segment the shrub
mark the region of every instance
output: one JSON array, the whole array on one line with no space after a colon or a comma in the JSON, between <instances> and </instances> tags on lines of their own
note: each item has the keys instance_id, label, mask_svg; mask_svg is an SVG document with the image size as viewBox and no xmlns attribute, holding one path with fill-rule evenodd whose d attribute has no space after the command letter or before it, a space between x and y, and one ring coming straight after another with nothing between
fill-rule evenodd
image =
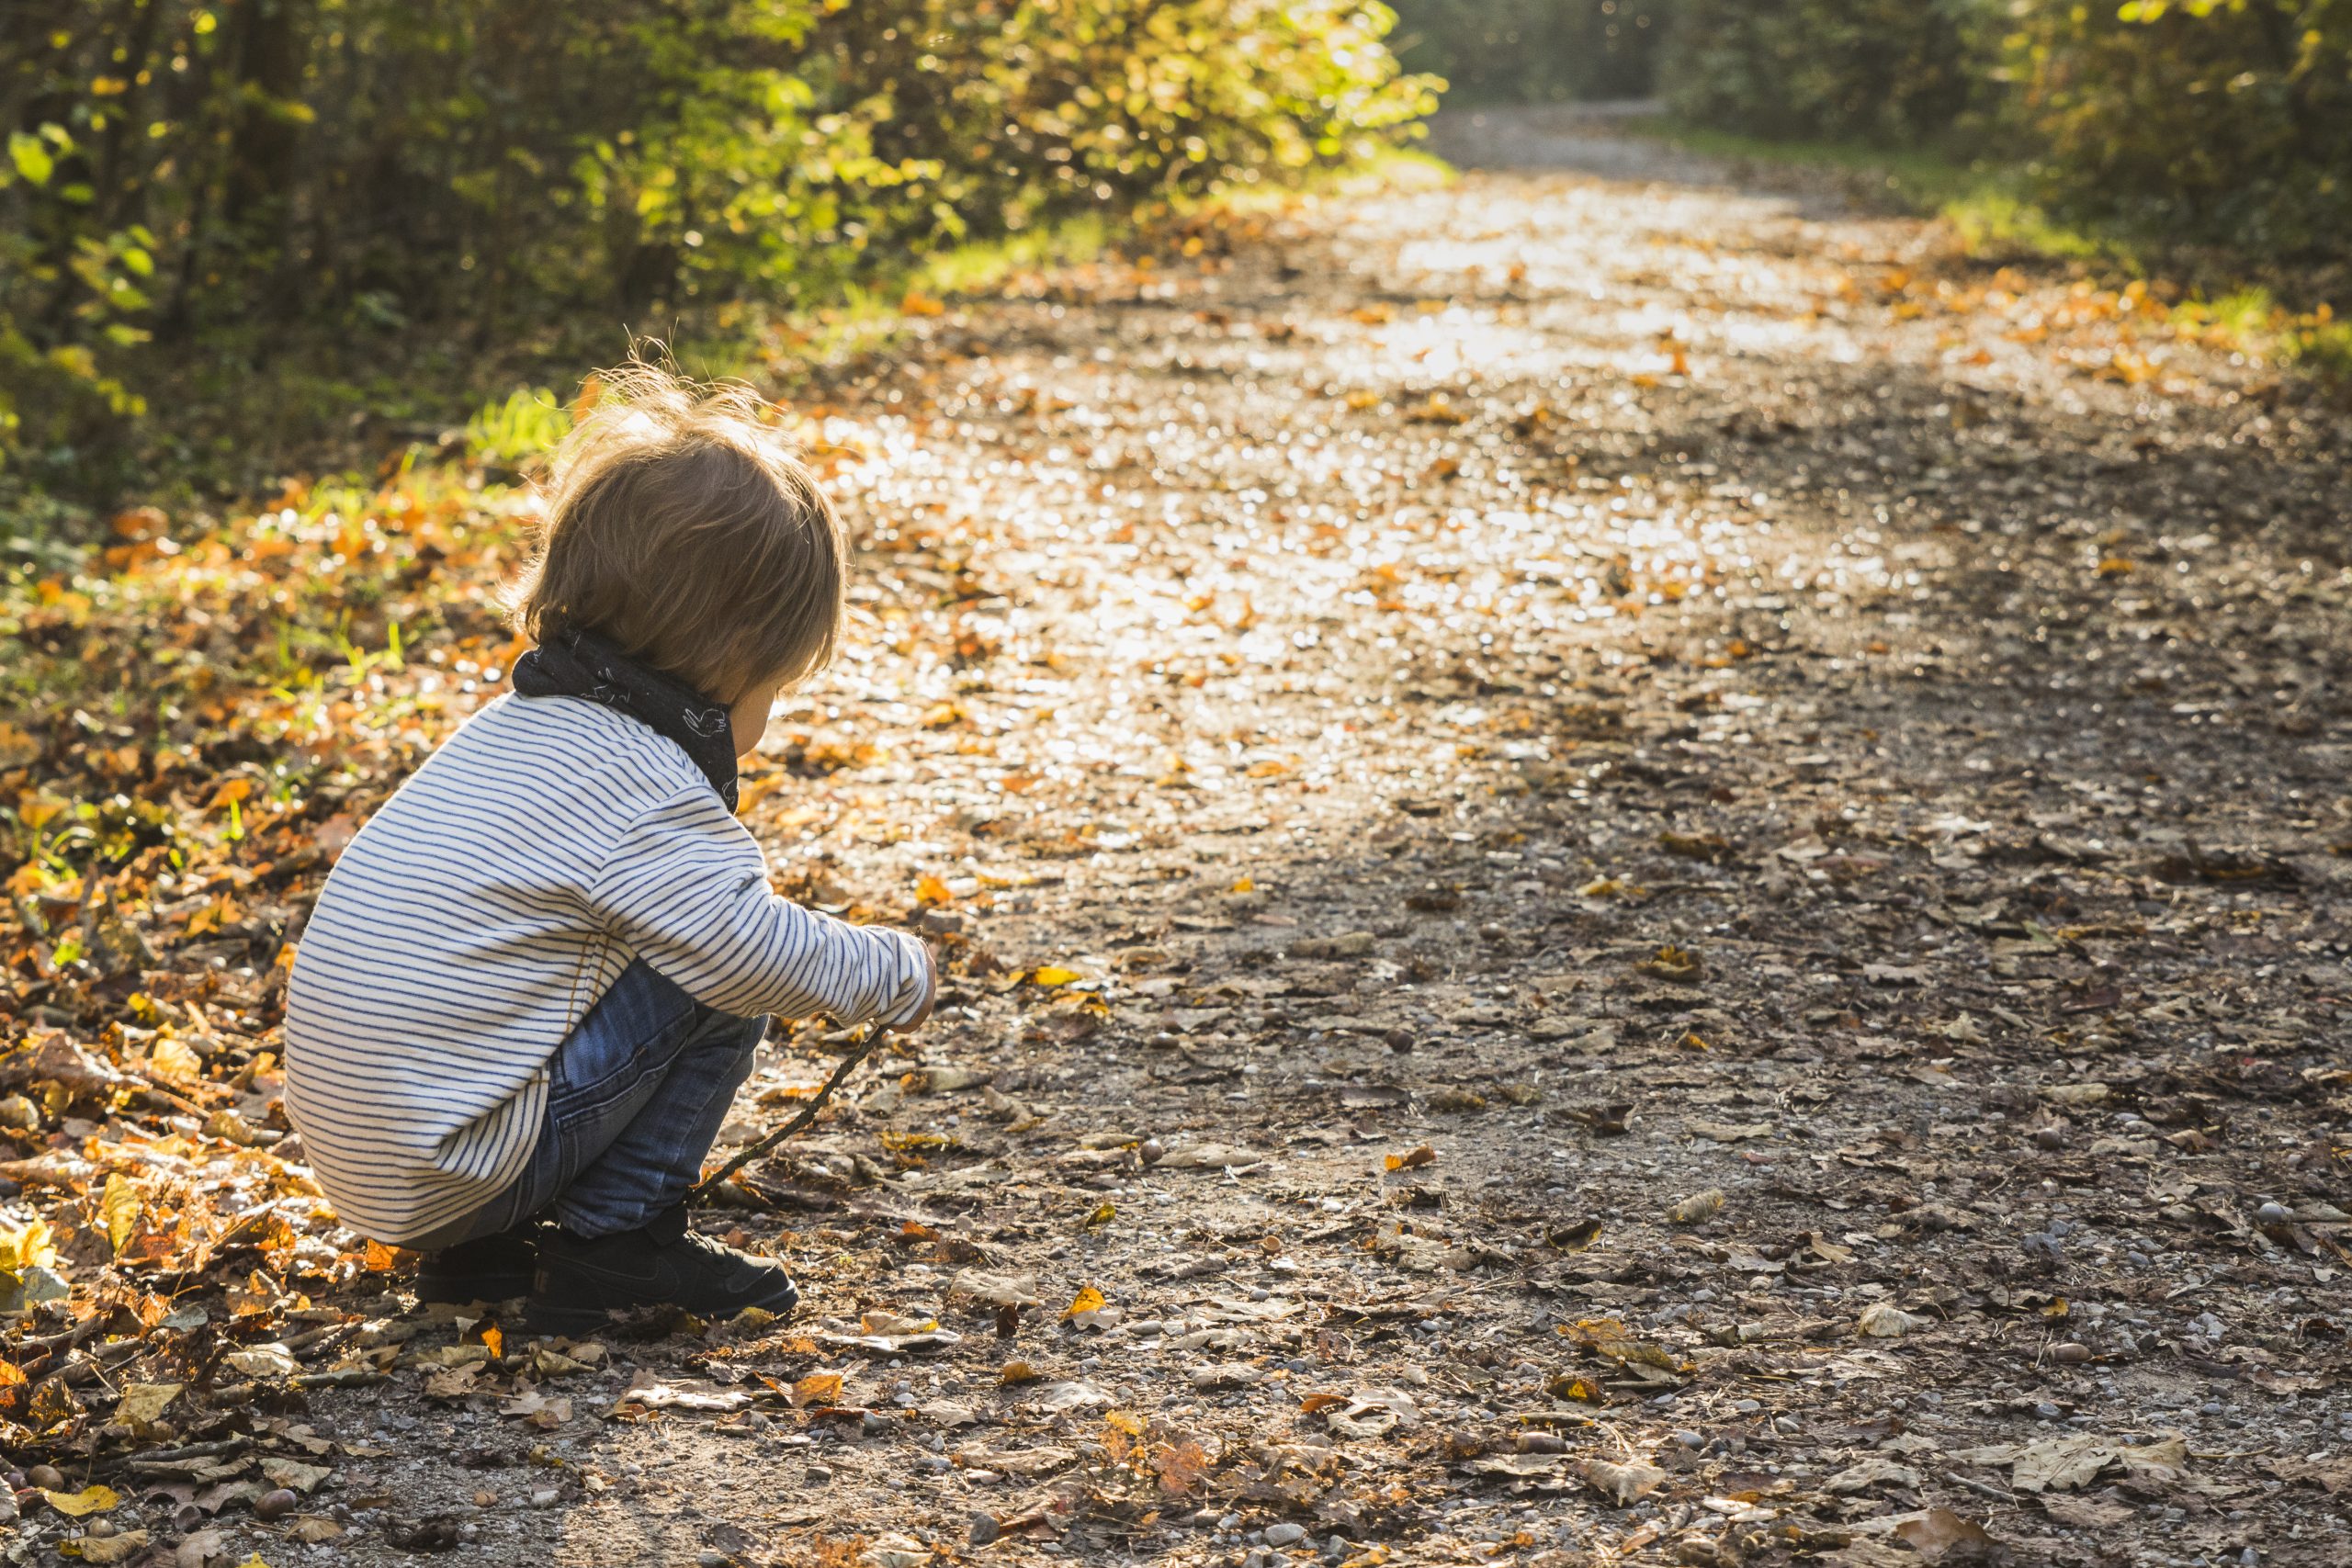
<instances>
[{"instance_id":1,"label":"shrub","mask_svg":"<svg viewBox=\"0 0 2352 1568\"><path fill-rule=\"evenodd\" d=\"M1984 62L1976 0L1680 0L1659 73L1661 90L1675 112L1717 128L1767 137L1920 141L1946 132L1976 96Z\"/></svg>"},{"instance_id":2,"label":"shrub","mask_svg":"<svg viewBox=\"0 0 2352 1568\"><path fill-rule=\"evenodd\" d=\"M2083 6L2061 0L2025 0L2013 7L2002 55L2017 90L2015 113L2038 149L2042 183L2072 209L2176 238L2224 242L2268 254L2352 254L2352 0L2201 0Z\"/></svg>"},{"instance_id":3,"label":"shrub","mask_svg":"<svg viewBox=\"0 0 2352 1568\"><path fill-rule=\"evenodd\" d=\"M259 365L302 327L386 337L415 330L479 354L568 321L642 326L732 299L804 298L949 243L1216 190L1346 159L1434 105L1427 81L1401 75L1382 40L1394 17L1372 0L15 0L0 53L0 127L13 127L0 180L0 421L14 403L19 447L64 439L28 422L27 376L72 383L79 408L133 412L151 368L175 354Z\"/></svg>"},{"instance_id":4,"label":"shrub","mask_svg":"<svg viewBox=\"0 0 2352 1568\"><path fill-rule=\"evenodd\" d=\"M1676 0L1396 0L1398 23L1394 40L1405 66L1444 77L1452 98L1472 101L1542 102L1646 97L1656 87L1656 58Z\"/></svg>"}]
</instances>

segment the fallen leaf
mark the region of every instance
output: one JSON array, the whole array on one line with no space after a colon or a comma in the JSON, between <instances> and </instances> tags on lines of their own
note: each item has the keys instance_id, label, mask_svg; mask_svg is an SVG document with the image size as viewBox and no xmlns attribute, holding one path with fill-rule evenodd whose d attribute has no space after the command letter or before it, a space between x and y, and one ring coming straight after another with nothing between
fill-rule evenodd
<instances>
[{"instance_id":1,"label":"fallen leaf","mask_svg":"<svg viewBox=\"0 0 2352 1568\"><path fill-rule=\"evenodd\" d=\"M1038 1282L1035 1276L990 1274L976 1269L967 1269L958 1271L951 1280L946 1292L949 1300L961 1298L997 1307L1042 1306L1042 1300L1037 1294Z\"/></svg>"},{"instance_id":2,"label":"fallen leaf","mask_svg":"<svg viewBox=\"0 0 2352 1568\"><path fill-rule=\"evenodd\" d=\"M160 1419L163 1412L183 1391L184 1384L128 1382L123 1385L116 1412L117 1418L136 1426L150 1425Z\"/></svg>"},{"instance_id":3,"label":"fallen leaf","mask_svg":"<svg viewBox=\"0 0 2352 1568\"><path fill-rule=\"evenodd\" d=\"M1638 1461L1617 1462L1595 1459L1583 1461L1579 1474L1592 1490L1621 1506L1627 1506L1657 1490L1667 1479L1667 1471Z\"/></svg>"},{"instance_id":4,"label":"fallen leaf","mask_svg":"<svg viewBox=\"0 0 2352 1568\"><path fill-rule=\"evenodd\" d=\"M149 1531L143 1529L133 1529L110 1536L85 1535L74 1543L82 1561L87 1563L105 1565L123 1563L141 1554L146 1548L151 1538Z\"/></svg>"},{"instance_id":5,"label":"fallen leaf","mask_svg":"<svg viewBox=\"0 0 2352 1568\"><path fill-rule=\"evenodd\" d=\"M786 1389L786 1398L795 1408L836 1404L841 1400L844 1379L842 1373L810 1373L797 1380Z\"/></svg>"},{"instance_id":6,"label":"fallen leaf","mask_svg":"<svg viewBox=\"0 0 2352 1568\"><path fill-rule=\"evenodd\" d=\"M1922 1478L1917 1469L1883 1458L1868 1458L1833 1475L1822 1483L1825 1490L1834 1495L1859 1493L1880 1485L1894 1485L1915 1490L1922 1484Z\"/></svg>"},{"instance_id":7,"label":"fallen leaf","mask_svg":"<svg viewBox=\"0 0 2352 1568\"><path fill-rule=\"evenodd\" d=\"M77 1493L43 1490L40 1495L51 1507L72 1517L82 1517L108 1511L119 1506L121 1497L109 1487L103 1484L94 1484Z\"/></svg>"},{"instance_id":8,"label":"fallen leaf","mask_svg":"<svg viewBox=\"0 0 2352 1568\"><path fill-rule=\"evenodd\" d=\"M1724 1193L1720 1190L1709 1189L1682 1199L1669 1208L1666 1216L1669 1223L1678 1225L1696 1225L1713 1218L1722 1211L1726 1201Z\"/></svg>"},{"instance_id":9,"label":"fallen leaf","mask_svg":"<svg viewBox=\"0 0 2352 1568\"><path fill-rule=\"evenodd\" d=\"M2000 1544L1980 1525L1945 1508L1936 1507L1901 1517L1894 1526L1893 1533L1906 1543L1927 1562L1937 1563L1951 1559L1956 1563L1982 1561L1996 1553Z\"/></svg>"},{"instance_id":10,"label":"fallen leaf","mask_svg":"<svg viewBox=\"0 0 2352 1568\"><path fill-rule=\"evenodd\" d=\"M1905 1312L1887 1303L1878 1302L1866 1306L1858 1316L1858 1326L1864 1335L1875 1337L1890 1338L1902 1337L1933 1325L1935 1320Z\"/></svg>"}]
</instances>

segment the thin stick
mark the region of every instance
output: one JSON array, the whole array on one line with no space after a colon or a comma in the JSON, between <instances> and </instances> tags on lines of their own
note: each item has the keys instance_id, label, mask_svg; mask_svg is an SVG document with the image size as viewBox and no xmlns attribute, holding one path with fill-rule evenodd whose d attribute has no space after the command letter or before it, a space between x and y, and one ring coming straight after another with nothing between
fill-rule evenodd
<instances>
[{"instance_id":1,"label":"thin stick","mask_svg":"<svg viewBox=\"0 0 2352 1568\"><path fill-rule=\"evenodd\" d=\"M686 1198L689 1204L707 1201L711 1193L748 1165L810 1124L848 1074L872 1052L886 1032L876 1025L868 1025L863 1037L799 1113L781 1128L768 1134L738 1153L716 1173L691 1190Z\"/></svg>"}]
</instances>

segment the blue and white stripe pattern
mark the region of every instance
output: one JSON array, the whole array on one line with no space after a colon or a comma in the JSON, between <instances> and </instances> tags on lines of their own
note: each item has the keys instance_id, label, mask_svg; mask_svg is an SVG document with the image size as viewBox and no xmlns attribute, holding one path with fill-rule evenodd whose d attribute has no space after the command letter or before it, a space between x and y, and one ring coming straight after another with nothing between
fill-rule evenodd
<instances>
[{"instance_id":1,"label":"blue and white stripe pattern","mask_svg":"<svg viewBox=\"0 0 2352 1568\"><path fill-rule=\"evenodd\" d=\"M770 890L763 853L679 747L630 718L584 699L505 697L487 705L440 748L352 840L328 879L298 946L288 998L285 1103L318 1179L346 1224L389 1243L421 1235L484 1204L519 1176L543 1127L549 1058L633 958L640 958L698 1000L726 1012L902 1021L921 1008L928 968L920 942L908 933L851 925L797 906Z\"/></svg>"}]
</instances>

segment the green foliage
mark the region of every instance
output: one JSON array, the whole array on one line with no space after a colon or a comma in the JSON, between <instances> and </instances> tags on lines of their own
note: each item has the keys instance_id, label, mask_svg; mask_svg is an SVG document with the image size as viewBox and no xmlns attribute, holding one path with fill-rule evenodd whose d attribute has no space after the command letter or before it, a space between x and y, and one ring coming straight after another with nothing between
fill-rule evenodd
<instances>
[{"instance_id":1,"label":"green foliage","mask_svg":"<svg viewBox=\"0 0 2352 1568\"><path fill-rule=\"evenodd\" d=\"M2069 206L2181 238L2227 243L2268 254L2352 255L2352 0L2143 0L2119 7L2028 0L2012 7L2002 58L2016 86L2015 116L2034 140L2047 189Z\"/></svg>"},{"instance_id":2,"label":"green foliage","mask_svg":"<svg viewBox=\"0 0 2352 1568\"><path fill-rule=\"evenodd\" d=\"M503 400L484 404L469 421L464 432L468 456L476 461L505 469L518 471L557 446L571 428L571 413L551 389L518 389Z\"/></svg>"},{"instance_id":3,"label":"green foliage","mask_svg":"<svg viewBox=\"0 0 2352 1568\"><path fill-rule=\"evenodd\" d=\"M13 127L0 171L0 457L85 473L85 447L139 413L161 365L203 360L230 376L266 364L305 332L395 345L423 336L488 353L571 323L666 330L729 301L819 298L934 251L1291 175L1356 156L1432 107L1431 83L1402 75L1382 41L1394 18L1374 0L14 0L0 54L0 126Z\"/></svg>"},{"instance_id":4,"label":"green foliage","mask_svg":"<svg viewBox=\"0 0 2352 1568\"><path fill-rule=\"evenodd\" d=\"M2352 0L1681 0L1658 74L1676 114L1721 130L1777 138L1841 138L1886 146L1932 147L1967 138L2031 164L2027 207L2165 243L2219 243L2272 260L2352 258Z\"/></svg>"},{"instance_id":5,"label":"green foliage","mask_svg":"<svg viewBox=\"0 0 2352 1568\"><path fill-rule=\"evenodd\" d=\"M1659 73L1661 89L1673 112L1721 129L1767 137L1917 140L1943 133L1970 106L1985 62L1976 0L1680 0Z\"/></svg>"},{"instance_id":6,"label":"green foliage","mask_svg":"<svg viewBox=\"0 0 2352 1568\"><path fill-rule=\"evenodd\" d=\"M1408 69L1435 73L1448 81L1450 98L1462 101L1547 102L1645 97L1654 90L1657 53L1678 0L1395 0L1399 23L1393 42Z\"/></svg>"}]
</instances>

